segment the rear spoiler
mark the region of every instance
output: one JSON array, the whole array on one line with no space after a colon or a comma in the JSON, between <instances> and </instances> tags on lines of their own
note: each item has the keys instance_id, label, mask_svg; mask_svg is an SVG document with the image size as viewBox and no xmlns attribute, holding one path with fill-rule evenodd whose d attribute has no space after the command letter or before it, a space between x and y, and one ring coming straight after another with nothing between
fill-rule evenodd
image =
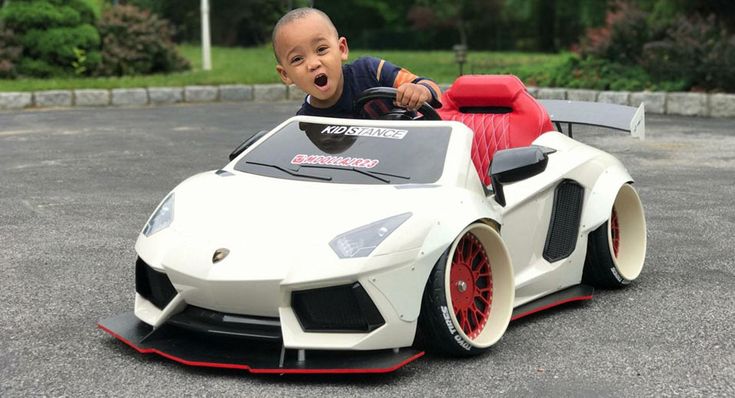
<instances>
[{"instance_id":1,"label":"rear spoiler","mask_svg":"<svg viewBox=\"0 0 735 398\"><path fill-rule=\"evenodd\" d=\"M567 134L572 138L572 125L577 124L609 128L629 132L632 137L636 137L642 140L645 139L645 125L644 104L641 104L638 108L613 104L581 101L559 100L537 100L547 111L552 121L560 132L563 132L561 123L567 123Z\"/></svg>"}]
</instances>

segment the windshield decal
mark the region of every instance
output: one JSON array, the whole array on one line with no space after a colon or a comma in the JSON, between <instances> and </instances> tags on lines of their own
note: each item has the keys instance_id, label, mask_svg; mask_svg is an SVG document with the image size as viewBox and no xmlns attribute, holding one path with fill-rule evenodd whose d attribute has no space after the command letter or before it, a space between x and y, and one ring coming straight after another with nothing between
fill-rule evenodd
<instances>
[{"instance_id":1,"label":"windshield decal","mask_svg":"<svg viewBox=\"0 0 735 398\"><path fill-rule=\"evenodd\" d=\"M329 165L362 168L373 168L379 164L379 159L370 159L355 157L329 156L330 155L316 155L296 154L292 159L290 163L296 165Z\"/></svg>"},{"instance_id":2,"label":"windshield decal","mask_svg":"<svg viewBox=\"0 0 735 398\"><path fill-rule=\"evenodd\" d=\"M320 132L323 134L343 134L351 136L362 136L383 138L396 139L401 139L405 138L408 132L407 130L403 130L390 128L368 127L350 126L327 126Z\"/></svg>"}]
</instances>

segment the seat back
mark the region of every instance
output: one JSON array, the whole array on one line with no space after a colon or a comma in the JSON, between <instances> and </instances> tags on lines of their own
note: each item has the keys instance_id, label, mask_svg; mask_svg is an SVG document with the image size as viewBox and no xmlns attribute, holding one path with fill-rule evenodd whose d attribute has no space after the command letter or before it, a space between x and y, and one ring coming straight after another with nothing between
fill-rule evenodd
<instances>
[{"instance_id":1,"label":"seat back","mask_svg":"<svg viewBox=\"0 0 735 398\"><path fill-rule=\"evenodd\" d=\"M487 174L494 153L499 150L530 145L541 133L554 130L547 112L526 90L525 85L514 75L466 75L458 78L451 87L442 96L442 109L437 109L442 119L462 122L475 132L474 136L471 157L480 177L485 185L490 185L490 178Z\"/></svg>"}]
</instances>

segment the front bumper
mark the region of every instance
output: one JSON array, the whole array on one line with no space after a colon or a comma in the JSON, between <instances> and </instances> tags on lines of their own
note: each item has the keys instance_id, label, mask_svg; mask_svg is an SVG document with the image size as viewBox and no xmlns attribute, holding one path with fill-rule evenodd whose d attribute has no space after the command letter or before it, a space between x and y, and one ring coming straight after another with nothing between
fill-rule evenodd
<instances>
[{"instance_id":1,"label":"front bumper","mask_svg":"<svg viewBox=\"0 0 735 398\"><path fill-rule=\"evenodd\" d=\"M394 371L423 356L424 352L409 348L361 351L303 350L286 349L280 341L254 341L225 334L201 333L167 323L156 329L138 319L133 313L129 312L102 320L97 324L101 329L143 354L156 354L189 366L224 368L246 370L254 373L293 374L386 373Z\"/></svg>"}]
</instances>

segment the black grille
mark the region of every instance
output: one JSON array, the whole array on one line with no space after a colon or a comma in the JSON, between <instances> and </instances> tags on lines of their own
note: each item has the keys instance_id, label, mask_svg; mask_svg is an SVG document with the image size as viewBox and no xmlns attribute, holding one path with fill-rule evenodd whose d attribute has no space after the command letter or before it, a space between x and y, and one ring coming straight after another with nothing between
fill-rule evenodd
<instances>
[{"instance_id":1,"label":"black grille","mask_svg":"<svg viewBox=\"0 0 735 398\"><path fill-rule=\"evenodd\" d=\"M363 287L358 283L353 284L292 292L292 306L303 329L308 332L370 332L383 325L385 321Z\"/></svg>"},{"instance_id":2,"label":"black grille","mask_svg":"<svg viewBox=\"0 0 735 398\"><path fill-rule=\"evenodd\" d=\"M197 332L215 334L259 340L281 341L282 337L279 318L262 317L223 313L189 305L183 311L172 316L166 324Z\"/></svg>"},{"instance_id":3,"label":"black grille","mask_svg":"<svg viewBox=\"0 0 735 398\"><path fill-rule=\"evenodd\" d=\"M139 257L136 262L136 292L160 309L165 308L168 303L174 298L177 292L165 273L161 272L155 270L147 264Z\"/></svg>"},{"instance_id":4,"label":"black grille","mask_svg":"<svg viewBox=\"0 0 735 398\"><path fill-rule=\"evenodd\" d=\"M564 180L556 188L554 197L554 201L549 228L544 249L543 256L548 262L554 262L565 258L571 255L576 246L582 207L584 192L584 188L576 182L571 180Z\"/></svg>"}]
</instances>

